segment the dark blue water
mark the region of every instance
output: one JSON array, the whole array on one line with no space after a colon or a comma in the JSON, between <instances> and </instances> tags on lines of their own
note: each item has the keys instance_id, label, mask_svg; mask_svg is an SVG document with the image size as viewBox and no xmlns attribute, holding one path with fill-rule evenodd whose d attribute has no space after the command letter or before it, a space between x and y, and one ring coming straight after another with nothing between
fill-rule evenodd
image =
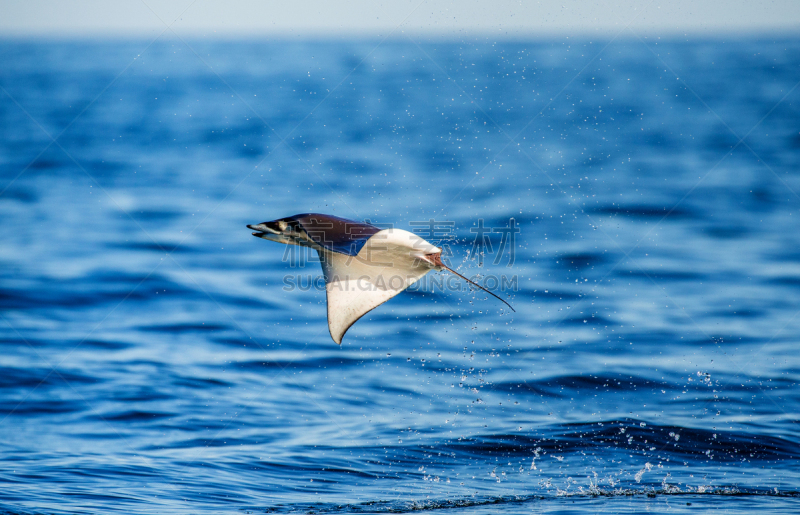
<instances>
[{"instance_id":1,"label":"dark blue water","mask_svg":"<svg viewBox=\"0 0 800 515\"><path fill-rule=\"evenodd\" d=\"M216 42L163 39L154 42L0 42L0 238L0 513L356 513L454 510L460 513L688 512L783 513L800 509L800 301L800 40L658 40L425 43L400 42ZM438 289L435 281L393 299L358 321L337 347L328 335L324 292L309 282L322 275L312 256L287 256L285 246L253 238L245 225L304 212L320 212L413 230L432 219L446 229L428 240L446 247L461 273L506 280L503 293L517 313L482 293ZM504 232L474 233L478 227L508 229L511 217L521 232L501 246Z\"/></svg>"}]
</instances>

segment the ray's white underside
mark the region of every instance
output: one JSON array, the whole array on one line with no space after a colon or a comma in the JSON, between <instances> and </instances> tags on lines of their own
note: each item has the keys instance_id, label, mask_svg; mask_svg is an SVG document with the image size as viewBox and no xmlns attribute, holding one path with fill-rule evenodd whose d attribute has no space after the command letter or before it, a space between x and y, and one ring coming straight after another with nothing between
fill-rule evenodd
<instances>
[{"instance_id":1,"label":"ray's white underside","mask_svg":"<svg viewBox=\"0 0 800 515\"><path fill-rule=\"evenodd\" d=\"M328 322L330 333L334 341L339 345L348 328L365 314L400 293L436 267L426 256L438 253L442 251L416 235L400 229L388 229L377 233L370 238L356 256L351 256L319 249L326 285Z\"/></svg>"},{"instance_id":2,"label":"ray's white underside","mask_svg":"<svg viewBox=\"0 0 800 515\"><path fill-rule=\"evenodd\" d=\"M441 253L440 249L414 234L404 230L392 228L380 231L371 236L355 256L336 252L321 246L302 233L284 234L266 231L257 235L261 238L280 243L311 247L318 251L326 284L328 326L332 339L339 345L347 330L361 317L406 289L432 270L441 268L429 257Z\"/></svg>"}]
</instances>

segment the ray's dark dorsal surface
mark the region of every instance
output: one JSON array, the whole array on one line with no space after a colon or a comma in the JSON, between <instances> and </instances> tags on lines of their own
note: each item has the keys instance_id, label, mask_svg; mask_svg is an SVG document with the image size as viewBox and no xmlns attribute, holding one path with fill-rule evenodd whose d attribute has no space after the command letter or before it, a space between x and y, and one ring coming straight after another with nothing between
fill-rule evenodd
<instances>
[{"instance_id":1,"label":"ray's dark dorsal surface","mask_svg":"<svg viewBox=\"0 0 800 515\"><path fill-rule=\"evenodd\" d=\"M353 256L357 255L367 240L382 229L369 224L355 221L331 215L312 213L300 214L261 224L250 225L246 227L261 232L253 234L258 237L266 231L284 232L287 227L294 231L302 232L315 243L329 250L336 252Z\"/></svg>"}]
</instances>

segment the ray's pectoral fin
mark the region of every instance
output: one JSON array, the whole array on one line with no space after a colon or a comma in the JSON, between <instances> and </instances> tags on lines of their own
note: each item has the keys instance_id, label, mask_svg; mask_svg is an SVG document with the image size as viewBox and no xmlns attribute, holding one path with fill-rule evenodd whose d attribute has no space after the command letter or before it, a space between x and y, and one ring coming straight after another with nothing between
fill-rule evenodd
<instances>
[{"instance_id":1,"label":"ray's pectoral fin","mask_svg":"<svg viewBox=\"0 0 800 515\"><path fill-rule=\"evenodd\" d=\"M353 256L327 251L319 251L326 284L328 321L329 329L332 338L337 344L341 344L343 336L352 325L365 314L397 295L420 279L434 267L423 259L414 258L408 254L395 253L391 255L381 252L377 252L368 245L358 255Z\"/></svg>"}]
</instances>

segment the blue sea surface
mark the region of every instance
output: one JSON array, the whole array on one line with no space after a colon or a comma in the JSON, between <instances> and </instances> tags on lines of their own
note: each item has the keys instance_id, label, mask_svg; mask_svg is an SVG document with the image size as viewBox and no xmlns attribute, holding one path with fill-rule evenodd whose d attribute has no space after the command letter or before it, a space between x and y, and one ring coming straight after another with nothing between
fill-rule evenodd
<instances>
[{"instance_id":1,"label":"blue sea surface","mask_svg":"<svg viewBox=\"0 0 800 515\"><path fill-rule=\"evenodd\" d=\"M409 511L465 513L786 513L800 510L800 54L800 39L656 39L421 42L411 39L331 41L188 41L166 35L155 41L0 41L0 513L400 513ZM246 225L311 211L414 231L445 249L452 267L494 289L517 310L438 273L362 317L336 346L329 336L316 256L252 237Z\"/></svg>"}]
</instances>

